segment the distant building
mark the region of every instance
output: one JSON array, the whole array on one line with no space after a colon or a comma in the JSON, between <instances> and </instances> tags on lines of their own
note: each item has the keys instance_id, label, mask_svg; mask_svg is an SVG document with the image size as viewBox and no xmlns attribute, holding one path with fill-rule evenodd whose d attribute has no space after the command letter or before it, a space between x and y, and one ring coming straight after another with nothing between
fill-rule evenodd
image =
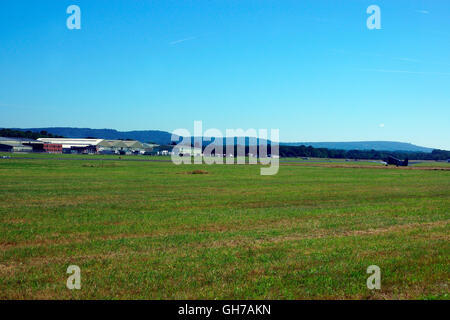
<instances>
[{"instance_id":1,"label":"distant building","mask_svg":"<svg viewBox=\"0 0 450 320\"><path fill-rule=\"evenodd\" d=\"M128 147L122 140L102 140L97 146L97 151L102 154L125 154Z\"/></svg>"},{"instance_id":2,"label":"distant building","mask_svg":"<svg viewBox=\"0 0 450 320\"><path fill-rule=\"evenodd\" d=\"M155 154L155 149L160 146L156 144L152 144L142 143L143 147L143 149L139 150L139 153L142 154L147 155L151 155Z\"/></svg>"},{"instance_id":3,"label":"distant building","mask_svg":"<svg viewBox=\"0 0 450 320\"><path fill-rule=\"evenodd\" d=\"M123 141L129 150L131 150L136 151L134 150L139 150L143 149L144 146L143 145L141 142L134 140L123 140Z\"/></svg>"},{"instance_id":4,"label":"distant building","mask_svg":"<svg viewBox=\"0 0 450 320\"><path fill-rule=\"evenodd\" d=\"M25 145L18 143L10 142L8 143L1 143L0 146L0 151L13 152L32 152L33 150L34 149L30 146Z\"/></svg>"},{"instance_id":5,"label":"distant building","mask_svg":"<svg viewBox=\"0 0 450 320\"><path fill-rule=\"evenodd\" d=\"M99 153L106 154L151 154L152 150L159 145L154 144L150 144L142 143L138 141L134 140L104 140L98 144L98 149Z\"/></svg>"},{"instance_id":6,"label":"distant building","mask_svg":"<svg viewBox=\"0 0 450 320\"><path fill-rule=\"evenodd\" d=\"M145 154L153 149L156 145L145 144L135 140L118 140L96 139L85 139L63 138L38 138L39 141L44 143L61 145L63 153L101 154Z\"/></svg>"},{"instance_id":7,"label":"distant building","mask_svg":"<svg viewBox=\"0 0 450 320\"><path fill-rule=\"evenodd\" d=\"M0 149L1 151L18 152L37 152L42 153L40 152L57 153L62 153L62 144L57 144L49 143L38 140L23 138L0 137L0 142L3 146Z\"/></svg>"},{"instance_id":8,"label":"distant building","mask_svg":"<svg viewBox=\"0 0 450 320\"><path fill-rule=\"evenodd\" d=\"M61 154L63 149L62 148L62 144L44 143L43 146L43 150L48 153L50 153Z\"/></svg>"},{"instance_id":9,"label":"distant building","mask_svg":"<svg viewBox=\"0 0 450 320\"><path fill-rule=\"evenodd\" d=\"M77 153L90 154L97 153L97 145L104 139L83 139L61 138L40 138L36 140L49 144L60 144L62 147L62 153Z\"/></svg>"},{"instance_id":10,"label":"distant building","mask_svg":"<svg viewBox=\"0 0 450 320\"><path fill-rule=\"evenodd\" d=\"M22 138L0 137L0 151L7 152L33 152L34 148L41 149L42 149L42 144L37 141L32 139Z\"/></svg>"},{"instance_id":11,"label":"distant building","mask_svg":"<svg viewBox=\"0 0 450 320\"><path fill-rule=\"evenodd\" d=\"M0 143L0 152L13 152L13 145L8 144L4 143Z\"/></svg>"}]
</instances>

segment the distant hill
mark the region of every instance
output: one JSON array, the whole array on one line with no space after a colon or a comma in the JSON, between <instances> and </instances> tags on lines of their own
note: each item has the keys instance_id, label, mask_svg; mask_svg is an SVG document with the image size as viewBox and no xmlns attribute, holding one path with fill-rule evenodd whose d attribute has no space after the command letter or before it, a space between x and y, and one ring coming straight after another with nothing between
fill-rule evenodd
<instances>
[{"instance_id":1,"label":"distant hill","mask_svg":"<svg viewBox=\"0 0 450 320\"><path fill-rule=\"evenodd\" d=\"M137 140L143 142L153 142L162 145L166 145L171 143L171 133L163 131L155 130L127 131L119 131L112 129L98 129L82 128L60 127L51 127L49 128L41 128L15 129L16 130L39 132L44 131L50 134L73 138L85 138L90 137L108 139L128 139ZM311 146L315 148L321 148L347 150L366 150L389 151L425 152L430 152L434 149L408 143L389 141L360 141L358 142L301 142L285 143L281 142L280 145L291 146L301 146L299 145ZM246 146L250 141L246 139ZM205 144L210 143L205 141Z\"/></svg>"},{"instance_id":2,"label":"distant hill","mask_svg":"<svg viewBox=\"0 0 450 320\"><path fill-rule=\"evenodd\" d=\"M282 145L291 146L301 146L299 145L311 146L315 148L339 149L342 150L366 150L389 151L399 151L422 152L430 152L434 149L425 147L419 146L409 143L389 141L361 141L357 142L305 142L285 143L281 143Z\"/></svg>"},{"instance_id":3,"label":"distant hill","mask_svg":"<svg viewBox=\"0 0 450 320\"><path fill-rule=\"evenodd\" d=\"M54 135L58 135L70 138L85 138L89 137L94 138L118 140L119 139L126 139L137 140L143 142L153 142L161 145L170 144L171 140L171 133L163 131L155 130L129 131L123 132L112 129L97 129L83 128L61 127L51 127L47 128L39 128L15 129L24 131L29 130L33 132L38 132L45 131Z\"/></svg>"}]
</instances>

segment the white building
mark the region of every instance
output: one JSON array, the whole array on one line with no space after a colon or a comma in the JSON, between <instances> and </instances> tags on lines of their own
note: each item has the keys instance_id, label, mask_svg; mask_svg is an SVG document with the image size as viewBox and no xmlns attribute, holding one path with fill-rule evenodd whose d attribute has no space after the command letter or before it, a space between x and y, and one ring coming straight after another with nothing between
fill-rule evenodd
<instances>
[{"instance_id":1,"label":"white building","mask_svg":"<svg viewBox=\"0 0 450 320\"><path fill-rule=\"evenodd\" d=\"M66 152L93 153L97 153L97 145L103 141L103 139L86 139L64 138L38 138L37 140L45 143L60 144L62 145L63 152L68 153Z\"/></svg>"}]
</instances>

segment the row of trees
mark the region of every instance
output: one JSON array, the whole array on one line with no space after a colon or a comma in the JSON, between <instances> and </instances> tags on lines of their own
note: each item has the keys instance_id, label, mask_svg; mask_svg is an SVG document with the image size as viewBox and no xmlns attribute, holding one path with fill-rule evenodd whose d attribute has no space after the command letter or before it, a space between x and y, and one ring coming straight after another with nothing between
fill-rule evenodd
<instances>
[{"instance_id":1,"label":"row of trees","mask_svg":"<svg viewBox=\"0 0 450 320\"><path fill-rule=\"evenodd\" d=\"M45 131L35 132L29 131L25 131L9 129L0 129L0 136L3 137L28 138L27 139L48 138L63 138L62 136L54 135Z\"/></svg>"},{"instance_id":2,"label":"row of trees","mask_svg":"<svg viewBox=\"0 0 450 320\"><path fill-rule=\"evenodd\" d=\"M441 150L435 149L431 153L419 152L412 152L396 151L392 152L388 151L364 150L344 150L320 148L316 148L302 145L303 146L280 146L280 157L306 157L329 158L354 159L363 159L382 160L386 159L390 156L401 159L420 160L445 160L450 159L450 151Z\"/></svg>"},{"instance_id":3,"label":"row of trees","mask_svg":"<svg viewBox=\"0 0 450 320\"><path fill-rule=\"evenodd\" d=\"M400 159L419 160L445 160L450 159L450 151L440 150L436 149L429 153L423 152L391 151L361 150L344 150L338 149L316 148L309 146L302 145L300 146L291 146L279 145L279 157L296 157L346 159L359 159L382 160L386 160L389 156ZM251 148L247 145L245 148L245 154L254 153L253 148ZM270 143L267 147L267 154L272 154ZM234 154L238 154L237 145L234 145ZM227 148L224 144L223 149L223 153L226 153ZM173 145L168 146L173 148ZM206 147L204 144L203 149Z\"/></svg>"}]
</instances>

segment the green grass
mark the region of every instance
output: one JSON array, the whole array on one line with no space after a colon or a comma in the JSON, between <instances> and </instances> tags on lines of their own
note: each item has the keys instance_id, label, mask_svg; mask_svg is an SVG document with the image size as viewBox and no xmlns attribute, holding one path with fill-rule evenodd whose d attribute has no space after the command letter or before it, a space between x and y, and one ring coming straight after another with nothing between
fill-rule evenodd
<instances>
[{"instance_id":1,"label":"green grass","mask_svg":"<svg viewBox=\"0 0 450 320\"><path fill-rule=\"evenodd\" d=\"M174 165L170 162L100 161L79 160L58 161L56 156L40 155L40 159L0 159L0 299L191 299L321 299L449 299L449 272L450 170L404 170L400 168L337 168L319 164L283 165L276 176L260 176L259 166L239 165ZM65 285L67 277L66 270L71 263L81 267L82 290L68 290ZM381 290L372 291L366 288L367 268L371 264L379 265L382 275ZM204 170L209 174L189 174L194 170Z\"/></svg>"},{"instance_id":2,"label":"green grass","mask_svg":"<svg viewBox=\"0 0 450 320\"><path fill-rule=\"evenodd\" d=\"M412 165L415 167L445 167L450 168L450 163L449 163L445 161L439 161L441 162L433 161L425 161L415 164Z\"/></svg>"},{"instance_id":3,"label":"green grass","mask_svg":"<svg viewBox=\"0 0 450 320\"><path fill-rule=\"evenodd\" d=\"M127 159L134 160L166 160L170 161L171 157L169 156L160 156L138 155L110 155L106 154L102 155L88 154L59 154L37 153L14 153L0 152L0 157L5 156L12 158L22 158L45 159L92 159L97 161L98 159L115 160Z\"/></svg>"}]
</instances>

